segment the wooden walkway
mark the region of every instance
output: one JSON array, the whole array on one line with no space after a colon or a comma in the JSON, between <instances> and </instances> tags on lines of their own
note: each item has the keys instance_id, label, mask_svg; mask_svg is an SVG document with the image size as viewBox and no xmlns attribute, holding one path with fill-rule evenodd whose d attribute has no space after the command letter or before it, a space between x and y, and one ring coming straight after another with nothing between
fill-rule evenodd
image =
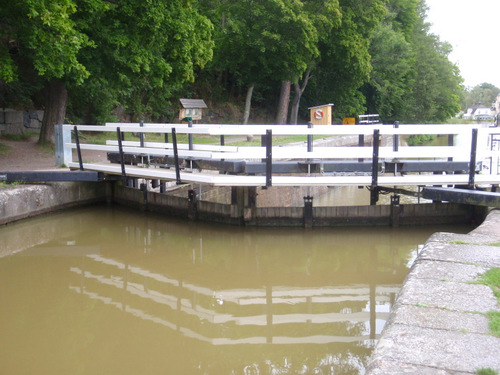
<instances>
[{"instance_id":1,"label":"wooden walkway","mask_svg":"<svg viewBox=\"0 0 500 375\"><path fill-rule=\"evenodd\" d=\"M499 162L500 129L467 125L390 125L318 126L313 128L308 126L228 125L152 124L128 124L112 123L105 126L63 125L56 129L56 143L58 164L64 164L72 168L131 178L166 181L172 180L181 183L209 184L217 186L345 186L383 186L478 185L500 185ZM284 161L319 166L330 163L351 161L352 168L347 172L333 170L327 173L321 170L317 173L276 172L277 164ZM447 174L445 170L425 174L425 167L412 173L402 173L398 167L405 163L415 163L422 166L438 162L454 163L466 161L469 170ZM401 146L398 138L411 134L448 135L448 146ZM118 154L123 162L117 164L105 163L99 164L82 162L81 157L73 161L74 149L79 156L82 150L96 150ZM242 163L263 162L265 174L228 173L222 169L223 165L237 162ZM359 145L350 147L318 146L311 141L313 137L327 140L336 136L350 136L358 137ZM245 136L249 134L262 137L261 146L243 146L225 145L225 136ZM89 132L108 132L109 138L105 145L92 144L81 142L76 133ZM274 146L275 136L302 136L304 141L284 146ZM218 144L198 144L192 140L200 135L213 137ZM125 155L133 155L142 161L139 165L125 165ZM160 134L165 139L161 142L145 141L148 133ZM139 141L122 141L122 133L139 134ZM176 142L179 134L187 134L190 142ZM193 167L193 162L197 166L207 162L216 167L208 169ZM150 163L151 158L164 158L165 164ZM371 163L371 170L356 168L358 162L359 166ZM371 137L371 146L365 146L364 137Z\"/></svg>"}]
</instances>

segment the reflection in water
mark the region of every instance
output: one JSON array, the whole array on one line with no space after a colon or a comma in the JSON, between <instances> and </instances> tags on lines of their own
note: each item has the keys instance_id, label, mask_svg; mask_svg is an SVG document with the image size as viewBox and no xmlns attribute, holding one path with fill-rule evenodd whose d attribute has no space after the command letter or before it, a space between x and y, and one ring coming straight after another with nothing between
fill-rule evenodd
<instances>
[{"instance_id":1,"label":"reflection in water","mask_svg":"<svg viewBox=\"0 0 500 375\"><path fill-rule=\"evenodd\" d=\"M361 374L388 316L389 311L417 248L436 228L415 228L396 230L388 228L300 229L270 229L211 226L118 209L90 208L36 219L0 228L0 330L0 373L11 374L51 373L60 374Z\"/></svg>"}]
</instances>

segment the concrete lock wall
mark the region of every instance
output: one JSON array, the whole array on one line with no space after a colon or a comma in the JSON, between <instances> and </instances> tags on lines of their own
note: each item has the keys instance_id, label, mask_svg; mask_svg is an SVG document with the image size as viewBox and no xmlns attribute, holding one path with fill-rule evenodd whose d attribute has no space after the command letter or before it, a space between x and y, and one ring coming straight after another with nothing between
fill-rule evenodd
<instances>
[{"instance_id":1,"label":"concrete lock wall","mask_svg":"<svg viewBox=\"0 0 500 375\"><path fill-rule=\"evenodd\" d=\"M184 197L177 195L162 194L151 191L144 191L115 184L112 198L113 202L142 209L190 219L230 224L257 226L314 226L318 227L341 226L384 225L388 226L434 224L470 223L474 220L480 221L485 214L485 210L466 205L447 203L413 204L392 206L388 205L358 206L312 207L311 216L307 217L302 194L298 194L298 203L292 206L272 206L262 207L261 194L266 201L275 194L279 196L280 187L275 189L270 196L266 196L267 190L261 190L254 188L234 188L232 202L228 203L213 202L188 198L188 192L184 190ZM286 200L292 193L305 193L286 188L281 197Z\"/></svg>"},{"instance_id":2,"label":"concrete lock wall","mask_svg":"<svg viewBox=\"0 0 500 375\"><path fill-rule=\"evenodd\" d=\"M36 133L40 131L44 115L44 111L40 110L33 110L23 111L11 109L4 109L0 108L0 135L4 135L8 134L13 135L22 135L26 132L34 132Z\"/></svg>"},{"instance_id":3,"label":"concrete lock wall","mask_svg":"<svg viewBox=\"0 0 500 375\"><path fill-rule=\"evenodd\" d=\"M275 206L261 207L258 201L264 195L264 201L275 195L279 195L279 187L266 197L267 190L258 190L254 188L235 188L231 194L231 202L225 203L198 200L196 196L189 196L188 191L184 191L184 196L173 195L126 187L119 183L104 182L66 183L59 182L39 185L25 185L15 188L0 189L0 225L32 216L68 207L106 201L147 211L151 211L176 217L238 225L261 226L298 226L315 227L362 225L390 225L394 226L405 225L468 223L474 220L480 221L484 215L484 210L467 205L444 203L397 205L318 207L305 207L302 191L291 189L285 189L281 197L285 199L294 193L299 196L297 204L293 206Z\"/></svg>"},{"instance_id":4,"label":"concrete lock wall","mask_svg":"<svg viewBox=\"0 0 500 375\"><path fill-rule=\"evenodd\" d=\"M61 182L57 183L30 185L23 185L19 187L0 189L0 225L30 217L59 210L77 206L102 202L106 201L107 191L109 187L107 183L81 182Z\"/></svg>"}]
</instances>

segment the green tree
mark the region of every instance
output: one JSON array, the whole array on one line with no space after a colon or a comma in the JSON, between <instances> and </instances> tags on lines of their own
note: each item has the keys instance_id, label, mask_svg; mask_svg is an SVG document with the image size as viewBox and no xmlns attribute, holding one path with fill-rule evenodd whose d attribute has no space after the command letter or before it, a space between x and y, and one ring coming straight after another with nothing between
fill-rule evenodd
<instances>
[{"instance_id":1,"label":"green tree","mask_svg":"<svg viewBox=\"0 0 500 375\"><path fill-rule=\"evenodd\" d=\"M212 26L209 20L198 13L195 1L177 0L164 1L102 0L48 0L43 2L36 0L20 0L9 4L1 11L8 21L0 26L3 51L0 56L5 56L7 51L11 57L0 61L3 71L14 72L2 75L3 84L7 85L18 77L13 76L20 66L29 66L39 79L44 80L46 100L44 120L39 142L53 141L53 125L64 121L69 88L70 94L75 91L75 97L86 98L86 105L92 107L92 101L96 108L109 108L118 102L137 113L151 114L168 98L172 89L194 79L195 66L202 66L212 58ZM9 43L15 43L17 55L13 56ZM73 108L79 107L73 102Z\"/></svg>"},{"instance_id":2,"label":"green tree","mask_svg":"<svg viewBox=\"0 0 500 375\"><path fill-rule=\"evenodd\" d=\"M421 0L418 10L419 18L412 35L412 47L416 57L414 61L415 79L411 85L408 98L413 111L407 115L407 122L422 123L443 122L455 115L460 109L460 101L463 90L462 81L458 67L450 61L448 57L452 49L449 43L440 41L439 37L428 32L430 27L426 20L426 6L425 1Z\"/></svg>"},{"instance_id":3,"label":"green tree","mask_svg":"<svg viewBox=\"0 0 500 375\"><path fill-rule=\"evenodd\" d=\"M413 78L413 53L410 43L406 41L403 33L395 30L390 22L383 22L375 31L372 36L370 43L370 54L372 57L372 71L370 80L364 88L363 91L367 101L367 109L369 113L378 113L383 122L391 122L402 119L410 109L407 100L408 90Z\"/></svg>"},{"instance_id":4,"label":"green tree","mask_svg":"<svg viewBox=\"0 0 500 375\"><path fill-rule=\"evenodd\" d=\"M340 7L338 0L308 0L304 2L305 6L304 8L307 13L308 18L313 22L318 34L318 42L323 41L327 41L333 29L340 26L342 17ZM297 124L300 102L302 95L304 92L320 56L318 55L309 61L307 70L300 76L296 76L293 81L294 93L290 117L290 124Z\"/></svg>"},{"instance_id":5,"label":"green tree","mask_svg":"<svg viewBox=\"0 0 500 375\"><path fill-rule=\"evenodd\" d=\"M205 3L207 9L211 11L212 20L218 27L216 34L216 46L213 65L216 69L229 72L236 82L238 86L247 88L247 103L251 102L253 88L273 82L291 81L295 77L302 74L307 68L310 61L318 55L317 43L318 39L317 31L304 8L304 4L299 0L229 0ZM244 111L248 117L249 108Z\"/></svg>"},{"instance_id":6,"label":"green tree","mask_svg":"<svg viewBox=\"0 0 500 375\"><path fill-rule=\"evenodd\" d=\"M371 37L369 50L372 57L372 71L370 80L363 88L363 92L367 100L367 112L372 113L378 113L383 122L402 121L411 110L407 97L415 76L414 65L415 55L411 44L413 32L419 17L418 8L419 0L389 0L387 4L388 12L383 22L376 28Z\"/></svg>"},{"instance_id":7,"label":"green tree","mask_svg":"<svg viewBox=\"0 0 500 375\"><path fill-rule=\"evenodd\" d=\"M423 0L390 0L388 4L389 10L388 16L373 34L370 43L370 51L373 69L370 81L363 89L367 99L367 106L370 112L379 113L383 121L388 122L398 121L418 123L443 122L458 112L458 105L462 89L461 84L462 80L457 67L449 61L448 57L452 47L429 32L429 25L426 21L426 6Z\"/></svg>"},{"instance_id":8,"label":"green tree","mask_svg":"<svg viewBox=\"0 0 500 375\"><path fill-rule=\"evenodd\" d=\"M466 110L469 107L473 106L474 104L481 103L484 105L491 105L496 99L496 98L500 93L500 89L492 84L488 83L483 83L474 87L465 91L464 99L462 103L462 109Z\"/></svg>"},{"instance_id":9,"label":"green tree","mask_svg":"<svg viewBox=\"0 0 500 375\"><path fill-rule=\"evenodd\" d=\"M342 19L341 27L333 28L328 38L324 38L320 43L321 58L317 65L314 79L310 82L311 90L304 94L307 103L311 106L323 103L335 103L335 113L339 117L356 115L365 112L365 99L360 89L369 79L372 68L371 63L371 56L369 52L370 40L372 33L383 19L387 11L383 0L339 0Z\"/></svg>"}]
</instances>

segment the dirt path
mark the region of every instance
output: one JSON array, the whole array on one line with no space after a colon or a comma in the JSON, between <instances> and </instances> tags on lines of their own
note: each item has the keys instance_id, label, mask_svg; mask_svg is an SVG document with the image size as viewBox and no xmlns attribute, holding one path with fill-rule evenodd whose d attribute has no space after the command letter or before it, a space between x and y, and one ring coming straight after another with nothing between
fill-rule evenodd
<instances>
[{"instance_id":1,"label":"dirt path","mask_svg":"<svg viewBox=\"0 0 500 375\"><path fill-rule=\"evenodd\" d=\"M0 144L7 146L9 149L5 155L0 156L0 171L20 171L61 169L56 167L55 152L38 146L37 141L37 136L25 141L16 141L0 139ZM107 158L106 152L100 152L91 151L87 152L82 152L82 159L87 162L105 162Z\"/></svg>"}]
</instances>

